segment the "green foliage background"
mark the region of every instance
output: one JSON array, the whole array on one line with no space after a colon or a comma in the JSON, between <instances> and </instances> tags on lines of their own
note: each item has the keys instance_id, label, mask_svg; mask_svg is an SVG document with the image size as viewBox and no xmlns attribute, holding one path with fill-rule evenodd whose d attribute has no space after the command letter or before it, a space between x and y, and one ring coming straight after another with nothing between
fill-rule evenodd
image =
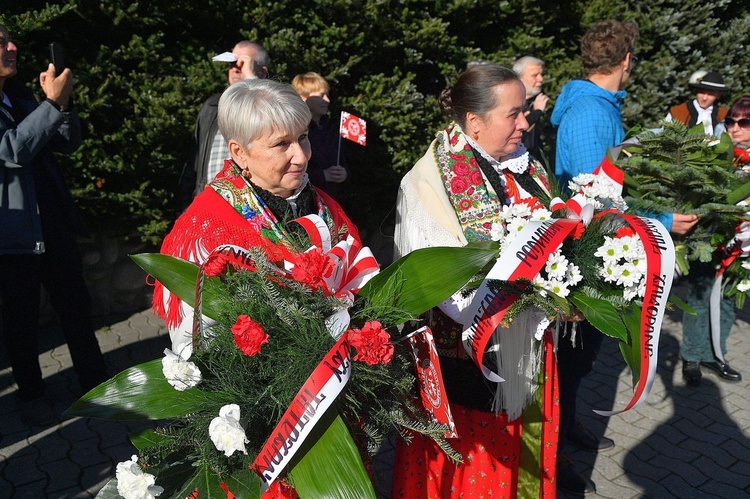
<instances>
[{"instance_id":1,"label":"green foliage background","mask_svg":"<svg viewBox=\"0 0 750 499\"><path fill-rule=\"evenodd\" d=\"M732 90L723 103L750 92L747 47L750 43L750 4L743 0L611 1L597 0L563 2L548 0L309 0L266 2L255 0L122 0L30 0L4 3L0 17L19 46L19 78L38 90L37 74L46 67L46 45L53 40L65 45L67 62L76 76L76 100L84 126L84 145L74 156L64 159L70 184L93 229L158 243L175 216L173 196L190 143L197 110L208 95L223 90L226 65L210 62L210 56L231 49L236 41L247 38L262 42L272 56L271 76L287 82L297 73L315 70L332 82L333 112L344 109L368 119L368 147L344 144L355 175L342 203L365 233L389 232L385 221L394 203L399 177L422 155L435 132L447 123L438 110L437 95L472 60L490 60L509 65L519 56L532 54L547 61L545 91L554 100L565 81L582 75L578 43L589 24L608 18L637 21L642 35L636 52L640 62L628 87L629 96L623 110L626 128L637 125L654 126L670 106L690 98L686 79L699 67L720 72ZM555 141L551 129L544 131L548 147Z\"/></svg>"}]
</instances>

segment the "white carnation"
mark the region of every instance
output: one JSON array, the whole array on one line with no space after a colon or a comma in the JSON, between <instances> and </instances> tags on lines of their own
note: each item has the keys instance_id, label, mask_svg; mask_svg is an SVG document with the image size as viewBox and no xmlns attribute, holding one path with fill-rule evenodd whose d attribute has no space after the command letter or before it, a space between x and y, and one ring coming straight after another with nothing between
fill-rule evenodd
<instances>
[{"instance_id":1,"label":"white carnation","mask_svg":"<svg viewBox=\"0 0 750 499\"><path fill-rule=\"evenodd\" d=\"M227 457L231 456L235 451L240 451L247 454L245 444L249 442L240 423L240 407L236 404L229 404L224 406L220 409L219 416L214 418L209 425L209 435L217 450L224 452Z\"/></svg>"},{"instance_id":2,"label":"white carnation","mask_svg":"<svg viewBox=\"0 0 750 499\"><path fill-rule=\"evenodd\" d=\"M164 350L165 357L162 358L162 371L167 381L178 391L182 391L195 386L202 381L202 376L198 367L192 362L188 361L192 352L192 347L187 345L180 350L179 356L169 349Z\"/></svg>"},{"instance_id":3,"label":"white carnation","mask_svg":"<svg viewBox=\"0 0 750 499\"><path fill-rule=\"evenodd\" d=\"M165 490L161 487L155 485L155 476L143 472L137 463L137 455L132 455L131 460L118 463L116 467L117 489L119 494L126 499L153 499Z\"/></svg>"}]
</instances>

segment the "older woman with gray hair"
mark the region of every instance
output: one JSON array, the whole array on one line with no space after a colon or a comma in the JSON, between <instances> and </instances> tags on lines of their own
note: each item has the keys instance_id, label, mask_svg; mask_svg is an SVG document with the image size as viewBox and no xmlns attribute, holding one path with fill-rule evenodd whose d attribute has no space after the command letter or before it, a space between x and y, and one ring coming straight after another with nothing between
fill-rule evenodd
<instances>
[{"instance_id":1,"label":"older woman with gray hair","mask_svg":"<svg viewBox=\"0 0 750 499\"><path fill-rule=\"evenodd\" d=\"M231 85L221 96L218 108L219 129L227 142L231 158L225 160L224 168L178 219L163 243L161 252L199 264L205 262L212 250L221 245L230 244L246 248L261 248L272 256L278 243L283 243L293 231L302 231L301 225L288 223L293 219L312 214L319 215L328 226L336 244L339 239L351 235L359 241L358 231L334 200L310 184L306 172L311 150L307 135L311 114L308 107L290 85L270 80L245 80ZM175 352L190 342L193 316L192 309L157 282L154 297L154 309L167 323Z\"/></svg>"}]
</instances>

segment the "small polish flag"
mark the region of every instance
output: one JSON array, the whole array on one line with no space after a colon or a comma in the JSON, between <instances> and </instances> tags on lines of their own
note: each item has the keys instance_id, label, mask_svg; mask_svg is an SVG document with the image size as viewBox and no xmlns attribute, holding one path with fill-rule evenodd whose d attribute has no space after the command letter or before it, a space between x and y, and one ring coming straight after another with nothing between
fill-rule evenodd
<instances>
[{"instance_id":1,"label":"small polish flag","mask_svg":"<svg viewBox=\"0 0 750 499\"><path fill-rule=\"evenodd\" d=\"M340 135L344 138L364 146L366 145L366 121L348 112L342 111L341 113L340 128Z\"/></svg>"}]
</instances>

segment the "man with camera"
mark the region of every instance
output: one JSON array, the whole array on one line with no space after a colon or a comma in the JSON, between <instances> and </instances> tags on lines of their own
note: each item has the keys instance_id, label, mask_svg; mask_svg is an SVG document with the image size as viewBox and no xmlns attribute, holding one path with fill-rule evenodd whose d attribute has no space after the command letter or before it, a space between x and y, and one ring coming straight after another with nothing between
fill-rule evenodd
<instances>
[{"instance_id":1,"label":"man with camera","mask_svg":"<svg viewBox=\"0 0 750 499\"><path fill-rule=\"evenodd\" d=\"M0 195L0 292L3 339L17 385L23 415L27 422L36 425L45 425L54 422L55 416L52 406L44 396L45 387L39 363L37 338L42 284L48 292L52 306L58 315L81 387L87 391L106 379L106 366L95 336L91 316L91 299L82 274L82 264L74 235L86 233L62 173L52 151L70 154L80 146L80 124L72 101L73 77L70 69L56 69L52 63L39 76L39 85L46 98L38 103L30 90L13 79L17 72L18 49L6 28L0 24Z\"/></svg>"}]
</instances>

